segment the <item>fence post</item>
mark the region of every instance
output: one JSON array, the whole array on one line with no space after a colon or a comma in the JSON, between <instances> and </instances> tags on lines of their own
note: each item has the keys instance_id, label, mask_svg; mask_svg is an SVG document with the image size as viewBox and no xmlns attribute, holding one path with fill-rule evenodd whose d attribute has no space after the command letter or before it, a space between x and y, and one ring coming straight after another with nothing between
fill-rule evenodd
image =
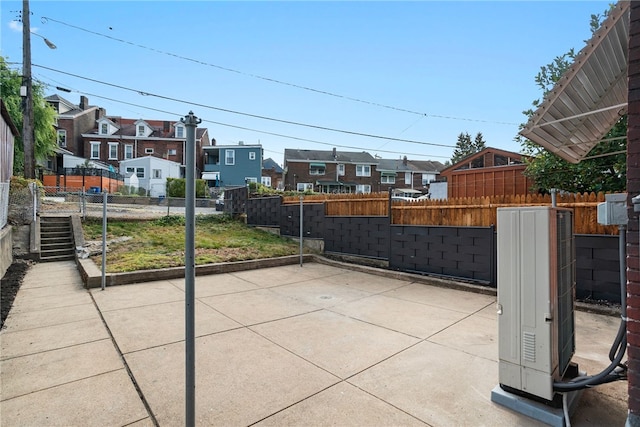
<instances>
[{"instance_id":1,"label":"fence post","mask_svg":"<svg viewBox=\"0 0 640 427\"><path fill-rule=\"evenodd\" d=\"M103 191L103 213L102 236L102 269L101 288L104 292L106 285L106 257L107 247L106 243L107 235L107 193Z\"/></svg>"},{"instance_id":2,"label":"fence post","mask_svg":"<svg viewBox=\"0 0 640 427\"><path fill-rule=\"evenodd\" d=\"M299 226L300 240L300 267L304 266L303 265L303 210L303 196L300 196L299 200L300 200Z\"/></svg>"},{"instance_id":3,"label":"fence post","mask_svg":"<svg viewBox=\"0 0 640 427\"><path fill-rule=\"evenodd\" d=\"M32 217L32 221L36 223L37 212L38 190L38 188L36 184L32 182L33 183L29 183L30 191L31 189L32 200L33 210Z\"/></svg>"}]
</instances>

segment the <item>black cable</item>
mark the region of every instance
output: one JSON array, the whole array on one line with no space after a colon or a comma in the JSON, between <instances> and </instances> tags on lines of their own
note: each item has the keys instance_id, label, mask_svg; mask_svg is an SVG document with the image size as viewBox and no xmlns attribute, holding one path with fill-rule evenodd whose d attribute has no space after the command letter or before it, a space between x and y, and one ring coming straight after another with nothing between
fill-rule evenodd
<instances>
[{"instance_id":1,"label":"black cable","mask_svg":"<svg viewBox=\"0 0 640 427\"><path fill-rule=\"evenodd\" d=\"M222 70L274 83L288 86L320 94L348 100L402 112L410 113L424 117L429 117L456 120L488 123L508 125L517 125L517 123L484 120L463 118L441 115L429 114L369 101L338 94L301 85L290 83L275 79L241 71L226 67L191 58L149 47L90 30L48 17L42 17L43 22L51 21L82 31L136 47L148 50L198 64L208 66Z\"/></svg>"},{"instance_id":2,"label":"black cable","mask_svg":"<svg viewBox=\"0 0 640 427\"><path fill-rule=\"evenodd\" d=\"M137 93L144 96L150 96L170 101L182 103L193 106L197 106L233 114L241 115L255 118L287 124L346 134L386 140L424 145L450 148L454 148L454 145L439 144L433 143L389 137L364 133L308 124L248 113L192 102L175 98L152 93L115 84L67 72L36 64L32 64L32 66L78 78L128 91Z\"/></svg>"}]
</instances>

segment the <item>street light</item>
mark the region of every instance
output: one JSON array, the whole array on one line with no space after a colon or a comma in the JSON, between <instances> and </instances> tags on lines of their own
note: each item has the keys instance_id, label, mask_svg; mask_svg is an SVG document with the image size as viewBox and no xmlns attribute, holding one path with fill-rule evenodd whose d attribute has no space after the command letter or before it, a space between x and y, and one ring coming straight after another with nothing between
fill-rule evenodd
<instances>
[{"instance_id":1,"label":"street light","mask_svg":"<svg viewBox=\"0 0 640 427\"><path fill-rule=\"evenodd\" d=\"M34 123L32 84L31 63L31 33L43 38L49 48L56 49L56 46L46 38L30 31L30 12L28 0L23 0L22 20L23 28L23 72L21 92L21 96L23 96L23 119L22 136L24 155L24 177L28 179L35 179Z\"/></svg>"},{"instance_id":2,"label":"street light","mask_svg":"<svg viewBox=\"0 0 640 427\"><path fill-rule=\"evenodd\" d=\"M29 33L42 38L47 46L51 49L57 49L57 46L52 42L48 39L41 35L35 32L31 31Z\"/></svg>"}]
</instances>

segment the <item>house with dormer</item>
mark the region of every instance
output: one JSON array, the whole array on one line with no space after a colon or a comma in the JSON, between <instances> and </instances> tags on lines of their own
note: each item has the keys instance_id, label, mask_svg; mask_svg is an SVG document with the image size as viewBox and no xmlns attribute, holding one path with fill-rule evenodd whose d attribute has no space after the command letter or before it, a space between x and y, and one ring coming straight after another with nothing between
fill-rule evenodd
<instances>
[{"instance_id":1,"label":"house with dormer","mask_svg":"<svg viewBox=\"0 0 640 427\"><path fill-rule=\"evenodd\" d=\"M121 161L150 156L164 159L180 164L183 177L186 164L186 126L180 121L175 122L158 120L134 119L106 115L96 120L94 128L82 135L85 157L90 160L101 161L111 165L119 170ZM203 148L212 144L206 128L196 128L196 168L199 174L204 169Z\"/></svg>"}]
</instances>

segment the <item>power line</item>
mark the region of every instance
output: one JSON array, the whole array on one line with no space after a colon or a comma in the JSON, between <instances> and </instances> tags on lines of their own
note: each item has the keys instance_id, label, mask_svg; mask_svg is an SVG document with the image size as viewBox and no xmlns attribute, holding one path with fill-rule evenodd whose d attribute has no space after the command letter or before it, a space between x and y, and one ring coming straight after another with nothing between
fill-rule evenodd
<instances>
[{"instance_id":1,"label":"power line","mask_svg":"<svg viewBox=\"0 0 640 427\"><path fill-rule=\"evenodd\" d=\"M241 126L206 119L202 119L202 123L209 123L217 125L269 135L306 142L334 147L345 148L359 150L366 150L361 147L344 145L331 143L288 135L267 131ZM119 100L92 93L75 90L70 90L73 92L126 105L175 116L181 116L180 113L164 110ZM401 154L415 156L432 158L435 157L448 159L448 156L432 155L428 155L417 153L412 153L383 150L374 150L372 151L394 154Z\"/></svg>"},{"instance_id":2,"label":"power line","mask_svg":"<svg viewBox=\"0 0 640 427\"><path fill-rule=\"evenodd\" d=\"M43 22L52 21L68 27L115 41L136 47L198 64L215 68L225 71L258 79L303 90L365 104L426 117L465 121L509 125L518 125L518 123L465 118L445 115L430 114L384 104L347 96L305 86L287 82L280 80L234 69L214 64L201 60L191 58L132 42L94 31L48 17L42 17Z\"/></svg>"},{"instance_id":3,"label":"power line","mask_svg":"<svg viewBox=\"0 0 640 427\"><path fill-rule=\"evenodd\" d=\"M179 99L152 93L115 84L67 72L36 64L32 64L32 66L100 84L132 92L137 93L143 96L149 96L167 100L224 112L234 114L287 124L346 134L384 140L448 148L455 148L455 145L439 144L391 137L376 135L321 126L308 124L248 113L237 111Z\"/></svg>"}]
</instances>

